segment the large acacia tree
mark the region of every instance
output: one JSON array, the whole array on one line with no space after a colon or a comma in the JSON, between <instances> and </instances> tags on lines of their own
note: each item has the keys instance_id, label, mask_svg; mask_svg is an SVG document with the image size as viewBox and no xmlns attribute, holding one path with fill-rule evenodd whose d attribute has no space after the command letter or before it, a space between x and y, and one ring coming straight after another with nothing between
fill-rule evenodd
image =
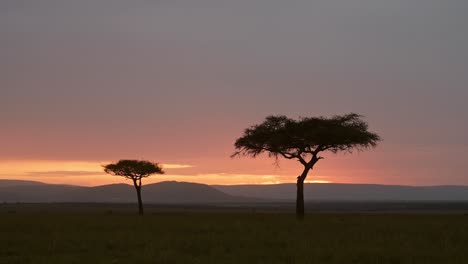
<instances>
[{"instance_id":1,"label":"large acacia tree","mask_svg":"<svg viewBox=\"0 0 468 264\"><path fill-rule=\"evenodd\" d=\"M148 177L154 174L164 174L162 167L160 167L158 163L156 163L144 160L121 160L116 163L112 163L104 166L104 171L109 174L126 178L132 180L137 193L138 202L139 208L139 214L143 216L143 205L141 196L142 178Z\"/></svg>"},{"instance_id":2,"label":"large acacia tree","mask_svg":"<svg viewBox=\"0 0 468 264\"><path fill-rule=\"evenodd\" d=\"M319 160L324 158L319 155L323 152L330 152L335 153L343 151L348 152L355 150L363 150L376 146L380 138L376 133L369 132L367 123L362 120L362 116L354 113L344 115L337 115L329 118L323 117L311 117L301 118L297 120L289 118L285 116L268 116L263 123L252 126L246 129L242 137L236 140L235 145L236 152L232 156L248 156L255 157L263 153L267 153L271 157L278 159L280 157L299 161L303 166L303 171L297 178L296 216L301 220L304 216L304 182L309 172Z\"/></svg>"}]
</instances>

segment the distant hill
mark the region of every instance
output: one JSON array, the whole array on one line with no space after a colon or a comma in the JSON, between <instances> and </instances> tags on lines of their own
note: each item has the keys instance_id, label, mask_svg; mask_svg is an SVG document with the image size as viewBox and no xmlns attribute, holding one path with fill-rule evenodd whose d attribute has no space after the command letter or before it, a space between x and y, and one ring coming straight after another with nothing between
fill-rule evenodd
<instances>
[{"instance_id":1,"label":"distant hill","mask_svg":"<svg viewBox=\"0 0 468 264\"><path fill-rule=\"evenodd\" d=\"M167 204L194 204L225 203L265 203L277 201L286 202L291 202L295 201L296 189L295 184L255 185L243 185L227 186L217 185L211 186L203 184L180 182L159 182L161 183L143 185L142 195L144 203ZM311 201L468 201L468 186L440 186L420 187L389 185L357 184L305 184L305 199ZM30 181L0 180L0 202L35 202L40 203L63 202L90 203L133 203L137 200L134 187L126 184L115 184L92 187L87 187L68 185L56 185Z\"/></svg>"},{"instance_id":2,"label":"distant hill","mask_svg":"<svg viewBox=\"0 0 468 264\"><path fill-rule=\"evenodd\" d=\"M64 185L42 184L34 184L16 185L4 186L0 183L0 202L42 202L46 203L51 202L63 202L72 201L77 198L78 194L86 189L86 187Z\"/></svg>"},{"instance_id":3,"label":"distant hill","mask_svg":"<svg viewBox=\"0 0 468 264\"><path fill-rule=\"evenodd\" d=\"M5 180L0 180L0 202L36 202L40 203L61 202L72 202L87 203L91 202L102 203L134 203L136 200L136 194L133 186L125 184L116 184L93 187L87 187L67 185L58 185L32 182L28 182ZM208 185L182 182L163 182L159 183L144 185L142 191L142 195L144 203L187 204L207 203L240 202L245 201L244 198L232 196L224 193Z\"/></svg>"},{"instance_id":4,"label":"distant hill","mask_svg":"<svg viewBox=\"0 0 468 264\"><path fill-rule=\"evenodd\" d=\"M34 181L15 180L10 180L9 179L5 180L0 180L0 187L18 186L33 185L45 185L45 183Z\"/></svg>"},{"instance_id":5,"label":"distant hill","mask_svg":"<svg viewBox=\"0 0 468 264\"><path fill-rule=\"evenodd\" d=\"M312 184L305 184L304 190L305 200L324 201L422 201L468 201L468 186L432 186L422 187L410 186L388 185L362 184L335 184L331 183L327 184ZM276 184L274 185L238 185L230 186L214 185L215 188L230 195L268 199L283 200L294 201L296 194L296 184Z\"/></svg>"},{"instance_id":6,"label":"distant hill","mask_svg":"<svg viewBox=\"0 0 468 264\"><path fill-rule=\"evenodd\" d=\"M143 191L145 196L144 200L155 201L166 201L166 203L199 203L241 202L247 200L243 198L229 195L208 185L194 183L180 182L160 182L162 183L151 184L143 187Z\"/></svg>"}]
</instances>

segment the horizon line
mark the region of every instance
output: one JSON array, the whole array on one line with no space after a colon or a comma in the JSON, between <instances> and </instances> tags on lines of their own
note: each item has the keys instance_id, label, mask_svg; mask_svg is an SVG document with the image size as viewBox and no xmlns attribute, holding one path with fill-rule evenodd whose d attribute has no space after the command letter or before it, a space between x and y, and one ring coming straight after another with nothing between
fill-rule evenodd
<instances>
[{"instance_id":1,"label":"horizon line","mask_svg":"<svg viewBox=\"0 0 468 264\"><path fill-rule=\"evenodd\" d=\"M371 185L390 186L413 187L422 187L420 188L429 187L440 187L449 186L464 187L468 187L468 185L447 184L429 185L415 185L393 184L365 183L357 183L335 182L328 182L312 181L310 182L305 182L305 184L333 185ZM168 180L163 181L155 182L143 184L143 186L148 185L158 184L170 182L180 183L184 183L197 184L211 186L263 186L276 185L293 184L297 184L294 182L264 183L250 183L228 184L210 184L195 182L184 181ZM30 180L12 179L0 179L0 181L9 181L30 182L34 182L49 185L63 185L81 187L87 187L89 188L106 186L113 185L126 185L131 186L133 185L124 182L118 183L113 183L89 186L85 185L72 184L60 183L50 183L39 181Z\"/></svg>"}]
</instances>

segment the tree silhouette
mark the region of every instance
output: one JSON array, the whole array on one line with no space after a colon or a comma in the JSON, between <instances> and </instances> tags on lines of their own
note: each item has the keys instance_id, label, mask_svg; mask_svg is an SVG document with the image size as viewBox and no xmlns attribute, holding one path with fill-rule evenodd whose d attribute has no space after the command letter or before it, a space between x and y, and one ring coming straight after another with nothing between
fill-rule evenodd
<instances>
[{"instance_id":1,"label":"tree silhouette","mask_svg":"<svg viewBox=\"0 0 468 264\"><path fill-rule=\"evenodd\" d=\"M116 163L112 163L104 166L104 171L109 174L117 176L121 176L127 179L131 179L132 180L137 193L138 202L139 208L139 214L143 216L143 206L141 196L142 178L148 177L154 174L164 174L164 172L158 163L154 163L149 161L141 160L121 160Z\"/></svg>"},{"instance_id":2,"label":"tree silhouette","mask_svg":"<svg viewBox=\"0 0 468 264\"><path fill-rule=\"evenodd\" d=\"M297 178L296 214L299 220L304 218L304 182L309 172L320 159L324 159L318 154L326 151L334 153L343 151L350 152L354 150L363 150L376 146L380 138L377 134L368 131L368 124L362 120L362 116L354 113L343 115L337 115L330 118L320 117L301 118L297 120L291 119L285 116L268 116L263 123L249 127L245 130L243 136L236 140L235 145L236 152L231 156L248 156L255 157L262 153L266 153L271 157L277 158L282 157L288 159L298 160L304 167L303 171Z\"/></svg>"}]
</instances>

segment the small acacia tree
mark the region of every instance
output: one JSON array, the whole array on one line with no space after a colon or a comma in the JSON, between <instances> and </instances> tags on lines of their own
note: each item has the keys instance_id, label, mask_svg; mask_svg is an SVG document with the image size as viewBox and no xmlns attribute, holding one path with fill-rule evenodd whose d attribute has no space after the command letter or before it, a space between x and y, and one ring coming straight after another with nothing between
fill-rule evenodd
<instances>
[{"instance_id":1,"label":"small acacia tree","mask_svg":"<svg viewBox=\"0 0 468 264\"><path fill-rule=\"evenodd\" d=\"M139 214L143 216L143 205L141 196L142 178L148 177L154 174L164 174L163 169L159 165L159 164L144 160L121 160L116 163L112 163L104 166L104 171L109 174L117 176L121 176L127 179L131 179L132 180L137 193L138 202L139 208Z\"/></svg>"},{"instance_id":2,"label":"small acacia tree","mask_svg":"<svg viewBox=\"0 0 468 264\"><path fill-rule=\"evenodd\" d=\"M277 158L282 157L288 159L298 160L304 167L303 171L297 178L296 214L299 220L304 218L304 182L309 172L320 159L324 159L318 154L326 151L334 153L342 151L351 152L354 150L362 150L376 146L380 138L377 134L368 131L368 124L362 120L360 115L351 112L350 114L334 116L330 118L320 117L301 118L297 120L291 119L285 116L270 116L262 123L246 129L242 137L236 140L235 145L236 152L231 156L239 156L243 155L248 156L255 157L262 153L266 153L271 157Z\"/></svg>"}]
</instances>

